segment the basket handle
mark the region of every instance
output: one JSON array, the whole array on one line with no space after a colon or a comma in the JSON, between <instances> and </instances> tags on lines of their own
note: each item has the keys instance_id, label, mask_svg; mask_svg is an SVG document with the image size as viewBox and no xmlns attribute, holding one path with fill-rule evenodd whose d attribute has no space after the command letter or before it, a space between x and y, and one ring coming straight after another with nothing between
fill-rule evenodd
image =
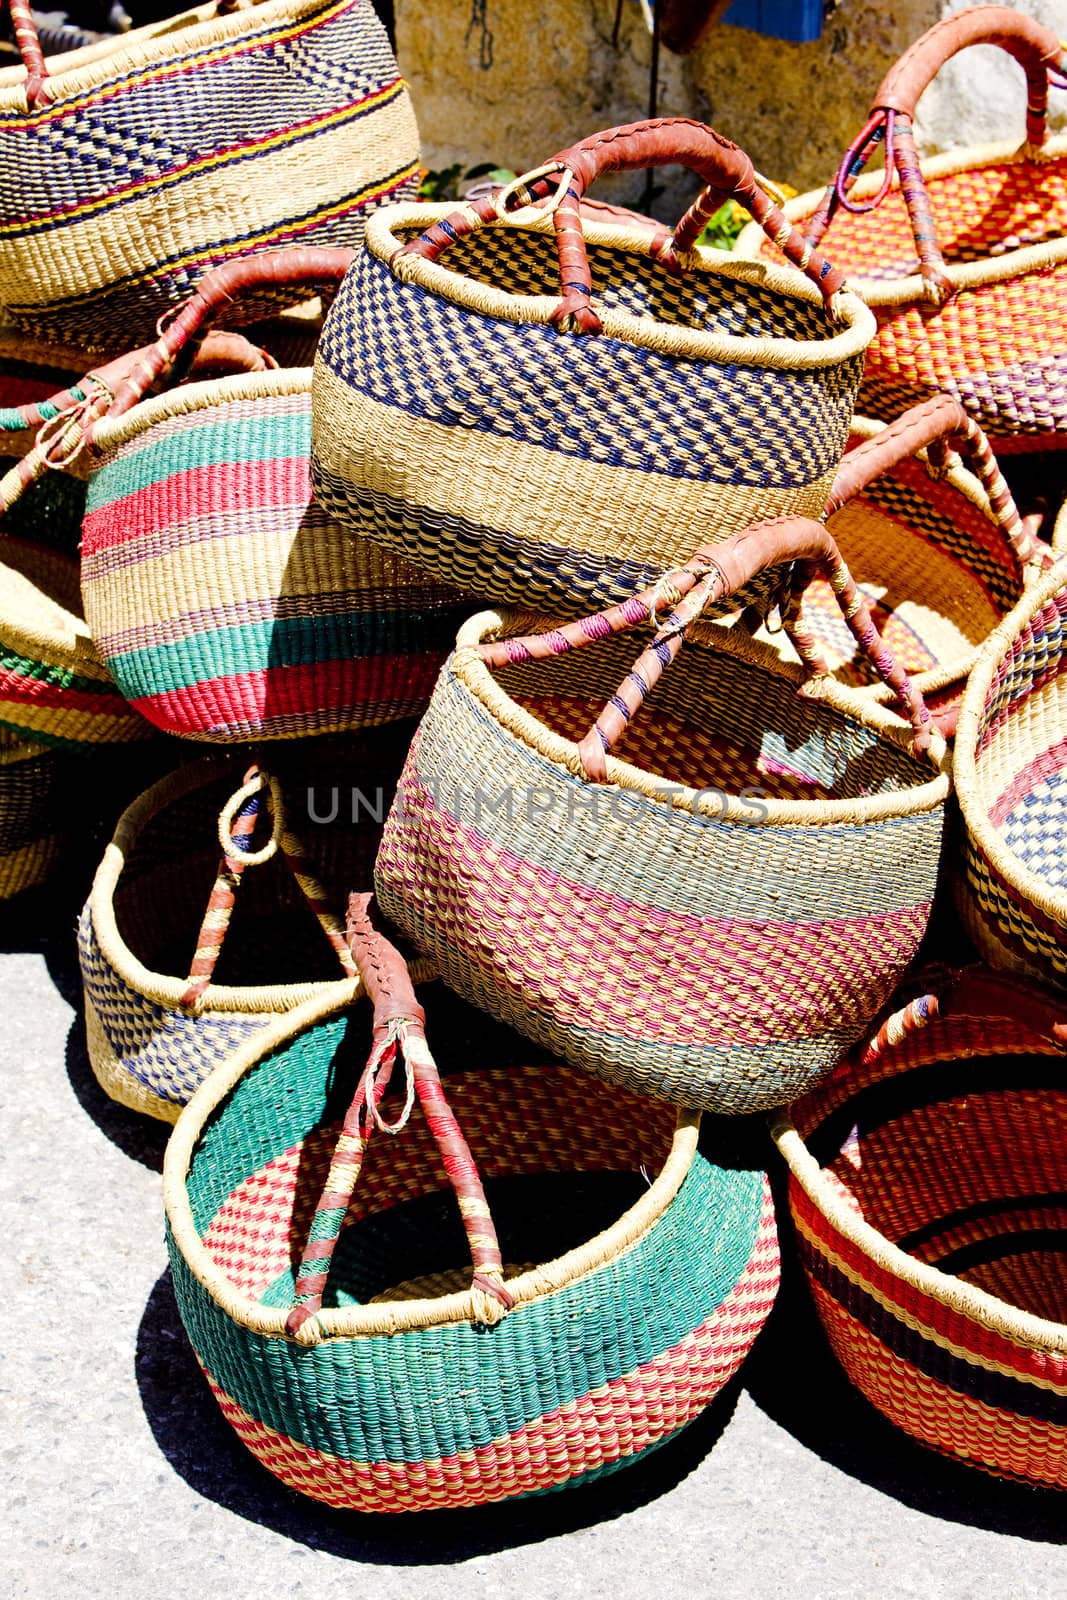
<instances>
[{"instance_id":1,"label":"basket handle","mask_svg":"<svg viewBox=\"0 0 1067 1600\"><path fill-rule=\"evenodd\" d=\"M179 1004L190 1011L198 1008L210 983L230 925L237 891L245 870L280 853L335 952L345 976L355 978L357 970L339 922L330 909L325 894L308 861L301 844L285 827L282 793L277 779L255 764L246 772L241 786L225 805L219 817L218 833L222 856L198 935L186 987ZM273 828L269 840L259 850L252 850L252 836L262 813L265 800Z\"/></svg>"},{"instance_id":2,"label":"basket handle","mask_svg":"<svg viewBox=\"0 0 1067 1600\"><path fill-rule=\"evenodd\" d=\"M993 519L1023 572L1035 558L1048 558L1048 549L1038 538L1034 527L1022 519L985 434L953 396L943 393L913 407L843 457L822 516L827 520L878 478L924 448L928 448L935 471L946 467L948 454L952 448L966 456L990 503Z\"/></svg>"},{"instance_id":3,"label":"basket handle","mask_svg":"<svg viewBox=\"0 0 1067 1600\"><path fill-rule=\"evenodd\" d=\"M368 892L351 895L346 925L351 951L374 1009L372 1051L346 1114L296 1275L294 1304L286 1321L286 1332L303 1344L317 1344L324 1335L317 1320L333 1258L374 1126L395 1135L405 1126L417 1095L457 1200L474 1267L473 1301L476 1320L489 1325L499 1320L515 1302L504 1284L500 1247L483 1188L469 1148L449 1105L425 1037L425 1013L417 1001L404 958L373 922L374 896ZM397 1061L402 1061L408 1082L404 1107L395 1123L385 1123L379 1107Z\"/></svg>"},{"instance_id":4,"label":"basket handle","mask_svg":"<svg viewBox=\"0 0 1067 1600\"><path fill-rule=\"evenodd\" d=\"M19 55L26 70L26 95L28 110L33 111L42 109L51 103L52 96L48 80L48 70L30 0L7 0Z\"/></svg>"},{"instance_id":5,"label":"basket handle","mask_svg":"<svg viewBox=\"0 0 1067 1600\"><path fill-rule=\"evenodd\" d=\"M793 563L792 594L798 599L814 568L821 571L830 583L850 629L880 680L891 688L913 730L913 748L917 755L928 751L935 764L940 761L945 744L918 690L884 644L831 535L823 525L803 516L787 516L757 524L695 554L685 565L624 603L576 623L565 624L547 634L502 640L478 646L478 654L488 665L497 667L565 653L653 619L660 604L670 603L674 609L577 747L583 772L592 782L607 782L606 757L681 648L688 631L707 606L741 590L764 570ZM806 629L796 627L792 638L810 674L823 675L827 669Z\"/></svg>"},{"instance_id":6,"label":"basket handle","mask_svg":"<svg viewBox=\"0 0 1067 1600\"><path fill-rule=\"evenodd\" d=\"M1067 67L1067 49L1051 29L1007 6L979 5L941 20L907 49L886 76L874 98L868 120L843 157L837 173L810 222L806 236L810 244L817 245L839 206L857 214L872 210L883 202L897 175L911 222L924 285L924 298L938 307L956 291L947 273L914 140L913 117L920 96L946 62L964 48L981 43L998 45L1022 65L1027 81L1026 138L1023 153L1037 160L1047 139L1047 105L1050 77L1061 80ZM858 204L847 193L879 143L885 142L885 177L873 199Z\"/></svg>"},{"instance_id":7,"label":"basket handle","mask_svg":"<svg viewBox=\"0 0 1067 1600\"><path fill-rule=\"evenodd\" d=\"M1008 1018L1041 1035L1061 1049L1067 1049L1067 1005L1021 979L977 964L949 973L944 987L940 992L920 995L891 1015L882 1025L863 1050L861 1064L869 1065L908 1035L923 1029L938 1018L968 1017L978 1019Z\"/></svg>"},{"instance_id":8,"label":"basket handle","mask_svg":"<svg viewBox=\"0 0 1067 1600\"><path fill-rule=\"evenodd\" d=\"M680 164L697 174L707 185L671 234L635 234L635 241L670 270L681 272L680 257L690 251L709 217L729 197L743 205L788 258L815 283L833 315L832 299L843 286L844 276L791 226L778 205L762 186L747 154L703 123L684 118L661 118L619 127L592 135L492 196L462 207L398 249L392 260L409 253L434 261L452 244L492 220L528 221L553 215L562 294L549 320L557 327L580 333L601 333L602 323L591 303L592 287L580 209L586 189L603 173ZM530 208L553 187L547 180L556 173L555 194L548 207ZM518 199L524 209L512 213L507 209L512 199Z\"/></svg>"}]
</instances>

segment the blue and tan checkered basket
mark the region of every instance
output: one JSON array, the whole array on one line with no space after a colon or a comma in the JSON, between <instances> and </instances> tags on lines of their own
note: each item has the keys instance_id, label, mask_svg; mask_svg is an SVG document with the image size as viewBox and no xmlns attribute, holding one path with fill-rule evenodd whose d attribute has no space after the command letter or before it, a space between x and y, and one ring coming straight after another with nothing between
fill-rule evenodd
<instances>
[{"instance_id":1,"label":"blue and tan checkered basket","mask_svg":"<svg viewBox=\"0 0 1067 1600\"><path fill-rule=\"evenodd\" d=\"M0 301L18 324L55 341L68 339L90 348L139 345L152 337L160 314L187 297L207 268L257 249L294 244L357 246L369 208L413 193L419 164L418 134L408 92L370 0L267 0L235 10L233 0L201 5L183 14L45 61L26 0L11 0L24 65L0 71ZM263 308L241 307L251 317Z\"/></svg>"},{"instance_id":2,"label":"blue and tan checkered basket","mask_svg":"<svg viewBox=\"0 0 1067 1600\"><path fill-rule=\"evenodd\" d=\"M594 135L504 191L451 212L412 206L385 207L368 222L365 250L352 266L327 319L313 380L313 472L317 496L336 518L464 590L573 616L623 600L687 560L693 548L787 511L820 515L844 447L873 319L827 262L795 237L785 246L807 273L739 261L692 245L721 192L732 193L778 237L781 219L743 152L699 123L673 117ZM709 185L675 230L592 220L579 212L586 188L603 171L686 164Z\"/></svg>"}]
</instances>

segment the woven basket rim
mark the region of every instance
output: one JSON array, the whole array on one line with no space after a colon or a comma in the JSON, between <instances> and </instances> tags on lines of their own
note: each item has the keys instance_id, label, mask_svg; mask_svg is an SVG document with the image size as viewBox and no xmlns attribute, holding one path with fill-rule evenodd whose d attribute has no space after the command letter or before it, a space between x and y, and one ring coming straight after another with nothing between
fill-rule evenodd
<instances>
[{"instance_id":1,"label":"woven basket rim","mask_svg":"<svg viewBox=\"0 0 1067 1600\"><path fill-rule=\"evenodd\" d=\"M141 831L166 805L222 776L233 775L235 791L240 785L240 775L233 758L208 755L171 772L144 791L122 813L95 874L86 907L99 953L125 985L148 1001L177 1010L188 987L188 979L153 972L129 949L118 928L113 901L129 850L134 846ZM347 993L352 980L339 975L337 979L281 985L234 986L209 983L190 1017L206 1013L238 1013L246 1015L266 1015L291 1012L311 1000Z\"/></svg>"},{"instance_id":2,"label":"woven basket rim","mask_svg":"<svg viewBox=\"0 0 1067 1600\"><path fill-rule=\"evenodd\" d=\"M807 341L782 337L741 337L705 332L605 308L600 313L604 336L673 357L794 371L833 368L866 350L877 332L873 315L857 295L845 289L834 299L843 327L827 339ZM402 242L393 229L415 222L425 228L455 211L456 206L400 202L381 207L367 218L364 244L369 253L386 263L400 281L416 283L439 298L500 322L548 325L559 296L517 295L466 277L444 264L415 255L397 256ZM794 267L740 259L728 252L696 246L689 257L706 275L754 284L794 300L822 306L823 298L816 286ZM640 234L617 224L585 221L582 228L588 243L623 250L643 259L648 252ZM553 221L550 216L521 222L493 222L487 229L554 235Z\"/></svg>"},{"instance_id":3,"label":"woven basket rim","mask_svg":"<svg viewBox=\"0 0 1067 1600\"><path fill-rule=\"evenodd\" d=\"M356 0L257 0L251 8L220 16L213 0L177 14L75 50L45 57L52 97L50 104L37 111L28 111L25 90L26 70L21 64L0 70L0 112L19 112L33 122L46 122L64 110L64 101L117 83L129 75L217 43L222 46L248 34L256 34L285 22L294 22L319 11L324 13L345 11Z\"/></svg>"},{"instance_id":4,"label":"woven basket rim","mask_svg":"<svg viewBox=\"0 0 1067 1600\"><path fill-rule=\"evenodd\" d=\"M1040 1317L908 1254L848 1206L825 1177L824 1171L808 1148L795 1123L792 1106L772 1113L770 1120L771 1135L792 1176L827 1221L863 1254L889 1275L917 1289L941 1305L1036 1351L1067 1353L1067 1325ZM894 1314L915 1327L915 1319L898 1307ZM923 1325L918 1331L943 1343L942 1338ZM843 1081L841 1103L847 1104L849 1091L848 1081ZM818 1092L825 1094L829 1085L823 1085Z\"/></svg>"},{"instance_id":5,"label":"woven basket rim","mask_svg":"<svg viewBox=\"0 0 1067 1600\"><path fill-rule=\"evenodd\" d=\"M256 373L239 373L183 385L141 401L119 418L104 417L94 427L90 449L91 472L96 470L104 457L160 422L231 403L311 393L312 367L302 368L279 368Z\"/></svg>"},{"instance_id":6,"label":"woven basket rim","mask_svg":"<svg viewBox=\"0 0 1067 1600\"><path fill-rule=\"evenodd\" d=\"M932 811L943 805L951 788L952 757L946 749L940 756L928 755L934 773L923 782L885 794L824 801L761 799L759 816L735 797L717 797L714 813L693 787L671 784L670 808L748 827L781 826L818 826L879 821ZM576 743L561 736L521 706L497 683L494 673L477 655L477 644L494 634L507 631L515 612L480 611L460 626L456 649L441 671L453 673L505 733L579 782L596 787L585 775ZM806 685L805 696L857 721L910 755L911 728L900 717L861 691L844 686L831 677L810 680L802 666L785 661L773 649L736 628L708 622L698 641L799 686ZM605 783L655 799L660 797L668 774L655 775L608 753Z\"/></svg>"},{"instance_id":7,"label":"woven basket rim","mask_svg":"<svg viewBox=\"0 0 1067 1600\"><path fill-rule=\"evenodd\" d=\"M30 572L8 562L4 553L16 544L23 554L37 556L39 568L66 566L72 575L77 575L78 561L60 551L22 539L3 539L0 543L0 642L27 657L53 667L73 669L86 676L99 680L101 693L112 687L111 675L99 658L83 616L52 599ZM58 614L51 625L41 626L23 613L7 576L13 570L27 584L38 589ZM117 702L115 711L124 710L131 719L143 720L133 709Z\"/></svg>"},{"instance_id":8,"label":"woven basket rim","mask_svg":"<svg viewBox=\"0 0 1067 1600\"><path fill-rule=\"evenodd\" d=\"M955 776L959 805L970 838L1000 876L1042 912L1063 925L1067 924L1067 888L1055 889L1024 865L991 825L986 807L979 794L977 750L981 721L992 680L1008 649L1037 612L1067 585L1067 560L1062 560L1047 571L1022 597L984 644L966 686L960 710L955 741Z\"/></svg>"},{"instance_id":9,"label":"woven basket rim","mask_svg":"<svg viewBox=\"0 0 1067 1600\"><path fill-rule=\"evenodd\" d=\"M175 1244L197 1281L231 1319L255 1334L288 1338L284 1326L290 1308L268 1309L235 1288L210 1257L194 1224L186 1183L195 1143L209 1117L237 1084L266 1055L316 1023L337 1016L363 995L359 980L349 981L347 994L313 1000L261 1031L209 1074L182 1111L167 1146L163 1172L164 1206ZM627 1252L653 1229L672 1203L696 1158L701 1113L678 1109L670 1151L648 1189L608 1227L579 1246L506 1282L516 1308L560 1291ZM324 1338L372 1337L478 1321L472 1289L436 1297L324 1309L316 1314ZM421 982L436 976L430 962L411 963L412 981Z\"/></svg>"},{"instance_id":10,"label":"woven basket rim","mask_svg":"<svg viewBox=\"0 0 1067 1600\"><path fill-rule=\"evenodd\" d=\"M945 264L945 273L957 290L971 290L1067 262L1067 235L1052 242L1028 246L975 262ZM955 150L919 161L923 178L940 178L997 165L1022 164L1029 159L1019 141L1004 141ZM923 298L924 284L920 272L906 278L889 281L857 275L848 276L848 285L868 306L899 306ZM785 217L795 225L805 223L825 197L825 186L790 199L784 208ZM746 260L758 260L766 237L754 222L745 226L735 243L734 252ZM849 196L860 201L876 194L882 183L882 171L861 175ZM1067 159L1067 132L1049 137L1041 163ZM893 193L900 189L899 172L891 185ZM833 225L826 231L831 252Z\"/></svg>"}]
</instances>

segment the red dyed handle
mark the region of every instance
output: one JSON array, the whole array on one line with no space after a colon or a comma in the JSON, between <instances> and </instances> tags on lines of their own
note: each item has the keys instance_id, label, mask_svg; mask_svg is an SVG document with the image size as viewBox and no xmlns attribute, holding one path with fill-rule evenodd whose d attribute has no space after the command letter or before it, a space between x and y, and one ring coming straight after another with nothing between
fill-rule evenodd
<instances>
[{"instance_id":1,"label":"red dyed handle","mask_svg":"<svg viewBox=\"0 0 1067 1600\"><path fill-rule=\"evenodd\" d=\"M885 646L828 530L814 520L794 515L757 524L695 554L686 565L668 576L677 599L673 611L578 746L582 766L591 781L606 782L606 757L681 648L689 628L708 605L744 588L761 572L790 563L800 564L791 581L794 595L799 596L813 568L822 571L832 587L850 629L880 680L892 689L913 729L916 753L927 750L934 725L919 691ZM479 654L489 665L500 666L561 654L634 627L652 618L663 595L663 581L622 604L576 623L566 624L544 635L504 640L479 647ZM797 628L793 639L810 672L826 672L812 638Z\"/></svg>"},{"instance_id":2,"label":"red dyed handle","mask_svg":"<svg viewBox=\"0 0 1067 1600\"><path fill-rule=\"evenodd\" d=\"M320 1335L315 1319L323 1299L332 1262L375 1122L381 1125L379 1107L397 1061L402 1059L409 1076L408 1103L390 1131L399 1132L406 1121L413 1093L417 1096L457 1199L473 1263L476 1315L485 1322L496 1321L514 1302L504 1285L502 1258L494 1224L470 1149L448 1104L424 1034L425 1013L416 998L407 968L398 950L372 922L373 894L360 893L350 896L347 925L350 950L374 1007L372 1052L347 1113L312 1222L295 1283L295 1302L286 1324L288 1334L305 1342L316 1342Z\"/></svg>"},{"instance_id":3,"label":"red dyed handle","mask_svg":"<svg viewBox=\"0 0 1067 1600\"><path fill-rule=\"evenodd\" d=\"M686 118L661 118L602 131L559 153L547 166L574 177L553 211L562 295L551 319L554 325L586 333L602 332L602 323L591 305L592 286L580 211L586 190L604 172L638 170L680 163L699 176L707 186L687 212L671 237L655 234L645 241L648 252L674 271L682 271L678 257L691 249L708 219L726 199L733 198L745 207L790 260L816 284L827 303L842 286L844 276L792 228L777 205L760 186L750 159L741 149L705 125ZM497 215L494 202L489 198L459 210L404 246L402 251L435 260L455 241L469 234ZM545 188L540 182L526 190L527 199L541 195Z\"/></svg>"},{"instance_id":4,"label":"red dyed handle","mask_svg":"<svg viewBox=\"0 0 1067 1600\"><path fill-rule=\"evenodd\" d=\"M870 1064L907 1036L923 1029L939 1019L968 1018L983 1021L1009 1019L1067 1051L1067 1005L1023 980L976 964L948 974L944 987L939 992L920 995L889 1017L866 1046L861 1058L863 1064Z\"/></svg>"},{"instance_id":5,"label":"red dyed handle","mask_svg":"<svg viewBox=\"0 0 1067 1600\"><path fill-rule=\"evenodd\" d=\"M823 516L828 520L836 511L867 488L870 483L925 447L942 460L951 448L966 456L987 495L997 525L1022 570L1045 549L1033 528L1023 522L985 434L955 398L943 393L910 409L883 430L847 453L837 472Z\"/></svg>"},{"instance_id":6,"label":"red dyed handle","mask_svg":"<svg viewBox=\"0 0 1067 1600\"><path fill-rule=\"evenodd\" d=\"M47 80L47 67L36 25L32 12L30 0L8 0L10 13L19 53L26 70L26 95L28 108L32 111L40 109L51 103L52 96Z\"/></svg>"}]
</instances>

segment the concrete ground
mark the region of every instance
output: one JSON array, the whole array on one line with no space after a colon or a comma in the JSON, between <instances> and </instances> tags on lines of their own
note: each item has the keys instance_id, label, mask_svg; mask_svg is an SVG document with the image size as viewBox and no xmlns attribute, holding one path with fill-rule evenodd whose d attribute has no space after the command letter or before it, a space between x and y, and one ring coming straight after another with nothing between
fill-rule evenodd
<instances>
[{"instance_id":1,"label":"concrete ground","mask_svg":"<svg viewBox=\"0 0 1067 1600\"><path fill-rule=\"evenodd\" d=\"M1026 1600L1067 1595L1067 1499L997 1482L929 1454L890 1427L851 1391L823 1344L800 1287L789 1275L774 1316L739 1380L687 1434L652 1459L596 1486L482 1513L382 1519L330 1513L282 1487L253 1461L226 1426L199 1374L177 1317L162 1239L160 1172L166 1129L111 1104L96 1086L84 1052L73 929L89 870L82 865L54 889L26 897L0 914L0 1114L5 1142L0 1187L6 1312L0 1334L1 1593L15 1597L126 1600L195 1593L199 1600L273 1600L280 1595L371 1595L380 1600L524 1593L533 1597L803 1596L805 1600L851 1600L858 1596Z\"/></svg>"}]
</instances>

